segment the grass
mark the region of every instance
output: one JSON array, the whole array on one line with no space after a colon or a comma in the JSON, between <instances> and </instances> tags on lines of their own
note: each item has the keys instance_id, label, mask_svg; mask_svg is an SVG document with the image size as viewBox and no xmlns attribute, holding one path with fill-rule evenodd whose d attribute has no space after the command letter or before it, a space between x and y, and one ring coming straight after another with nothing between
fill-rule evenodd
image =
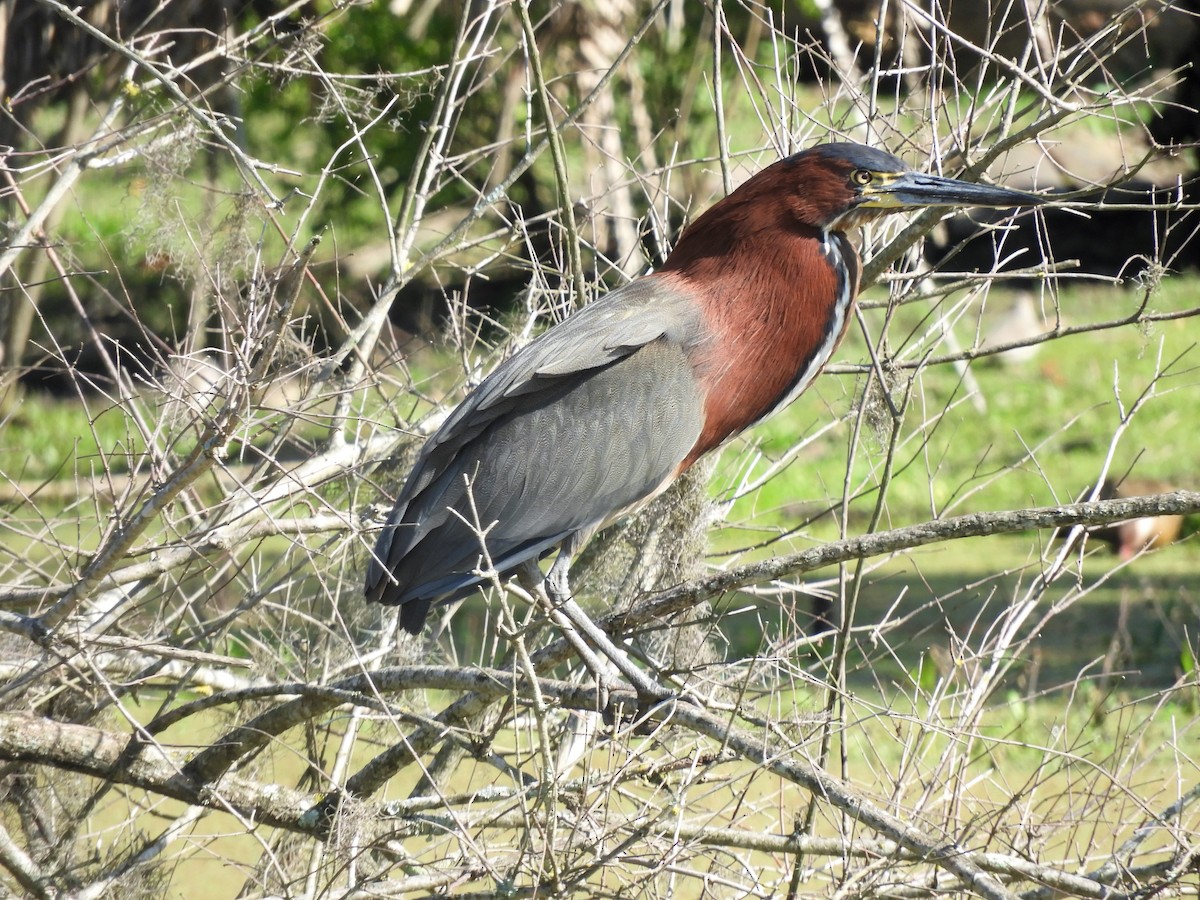
<instances>
[{"instance_id":1,"label":"grass","mask_svg":"<svg viewBox=\"0 0 1200 900\"><path fill-rule=\"evenodd\" d=\"M0 472L7 481L36 481L94 476L106 471L128 470L127 457L144 452L145 445L123 412L97 397L84 401L41 394L27 394L10 410L0 425Z\"/></svg>"}]
</instances>

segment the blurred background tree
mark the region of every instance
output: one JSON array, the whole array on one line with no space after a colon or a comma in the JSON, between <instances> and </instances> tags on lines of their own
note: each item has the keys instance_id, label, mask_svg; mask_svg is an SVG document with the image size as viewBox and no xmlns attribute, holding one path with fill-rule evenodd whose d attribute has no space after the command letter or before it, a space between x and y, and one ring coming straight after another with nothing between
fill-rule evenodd
<instances>
[{"instance_id":1,"label":"blurred background tree","mask_svg":"<svg viewBox=\"0 0 1200 900\"><path fill-rule=\"evenodd\" d=\"M807 893L1129 896L1196 889L1196 551L1184 516L1200 509L1194 487L1195 163L1197 8L1185 2L877 2L398 0L388 3L0 2L4 246L0 250L0 762L0 882L30 896L164 895L351 896L444 893L791 896ZM360 601L365 553L421 439L497 361L578 305L660 263L685 222L775 158L826 139L862 140L898 152L916 166L1058 193L1061 202L1036 218L925 216L868 230L862 317L826 378L785 414L728 448L721 461L593 543L577 583L608 626L665 679L704 698L631 730L598 719L595 693L554 634L502 591L466 602L443 635L397 640L394 618ZM1148 556L1114 530L1117 559L1082 541L1084 528L1131 518L1160 519L1184 544ZM1099 502L1048 512L1079 495Z\"/></svg>"}]
</instances>

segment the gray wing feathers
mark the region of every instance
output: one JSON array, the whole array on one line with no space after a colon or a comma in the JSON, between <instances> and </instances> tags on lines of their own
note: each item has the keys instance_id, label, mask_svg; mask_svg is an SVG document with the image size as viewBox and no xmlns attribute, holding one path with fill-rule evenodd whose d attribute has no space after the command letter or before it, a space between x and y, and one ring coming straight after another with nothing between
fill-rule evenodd
<instances>
[{"instance_id":1,"label":"gray wing feathers","mask_svg":"<svg viewBox=\"0 0 1200 900\"><path fill-rule=\"evenodd\" d=\"M582 309L544 334L498 367L454 412L433 440L444 432L448 438L458 423L474 418L477 411L499 408L504 401L539 390L544 378L575 374L604 366L661 337L680 337L694 325L694 313L677 293L664 287L656 277L650 276L631 283Z\"/></svg>"},{"instance_id":2,"label":"gray wing feathers","mask_svg":"<svg viewBox=\"0 0 1200 900\"><path fill-rule=\"evenodd\" d=\"M652 277L635 282L582 310L505 362L472 393L426 444L381 536L367 579L367 597L386 603L413 603L417 631L431 601L466 595L481 580L472 573L482 556L479 535L459 517L478 517L494 567L502 572L538 556L575 532L595 527L649 495L670 479L695 443L702 429L702 405L685 349L696 328L687 303Z\"/></svg>"},{"instance_id":3,"label":"gray wing feathers","mask_svg":"<svg viewBox=\"0 0 1200 900\"><path fill-rule=\"evenodd\" d=\"M490 423L525 407L529 395L550 390L558 378L579 375L611 363L662 337L682 347L696 331L696 310L678 293L653 274L621 287L570 316L501 364L458 406L425 445L418 458L411 477L399 499L422 489L452 461L458 449L488 428Z\"/></svg>"}]
</instances>

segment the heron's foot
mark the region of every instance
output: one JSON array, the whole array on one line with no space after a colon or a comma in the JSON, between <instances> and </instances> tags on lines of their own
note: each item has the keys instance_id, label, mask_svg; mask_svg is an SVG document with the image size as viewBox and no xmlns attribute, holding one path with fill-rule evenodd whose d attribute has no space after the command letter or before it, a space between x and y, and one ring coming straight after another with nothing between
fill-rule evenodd
<instances>
[{"instance_id":1,"label":"heron's foot","mask_svg":"<svg viewBox=\"0 0 1200 900\"><path fill-rule=\"evenodd\" d=\"M543 585L546 600L550 603L551 615L558 613L590 646L585 653L583 646L579 647L581 657L594 674L601 696L600 708L608 725L623 720L648 721L648 714L657 706L682 700L695 701L663 685L633 662L625 651L616 645L611 637L592 620L573 598L569 581L569 557L564 551L556 560L545 577ZM615 678L616 672L620 673L632 688L636 698L636 709L628 709L628 692ZM537 570L530 568L528 575L533 578Z\"/></svg>"},{"instance_id":2,"label":"heron's foot","mask_svg":"<svg viewBox=\"0 0 1200 900\"><path fill-rule=\"evenodd\" d=\"M569 581L569 559L561 554L552 565L545 577L544 584L548 596L556 608L561 608L572 599L572 593Z\"/></svg>"},{"instance_id":3,"label":"heron's foot","mask_svg":"<svg viewBox=\"0 0 1200 900\"><path fill-rule=\"evenodd\" d=\"M655 681L647 674L635 669L640 677L634 679L622 678L621 674L608 658L603 657L596 668L588 668L596 686L596 707L600 712L605 723L611 727L623 722L647 719L652 710L665 703L671 703L685 698ZM638 682L631 686L630 680Z\"/></svg>"}]
</instances>

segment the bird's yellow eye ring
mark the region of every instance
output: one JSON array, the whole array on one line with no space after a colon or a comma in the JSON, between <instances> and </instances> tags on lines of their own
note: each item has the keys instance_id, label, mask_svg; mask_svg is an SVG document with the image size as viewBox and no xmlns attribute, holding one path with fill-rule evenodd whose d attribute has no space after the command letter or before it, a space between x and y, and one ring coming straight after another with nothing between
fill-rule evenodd
<instances>
[{"instance_id":1,"label":"bird's yellow eye ring","mask_svg":"<svg viewBox=\"0 0 1200 900\"><path fill-rule=\"evenodd\" d=\"M859 169L852 172L851 179L856 185L864 186L871 183L873 179L872 173L863 169Z\"/></svg>"}]
</instances>

